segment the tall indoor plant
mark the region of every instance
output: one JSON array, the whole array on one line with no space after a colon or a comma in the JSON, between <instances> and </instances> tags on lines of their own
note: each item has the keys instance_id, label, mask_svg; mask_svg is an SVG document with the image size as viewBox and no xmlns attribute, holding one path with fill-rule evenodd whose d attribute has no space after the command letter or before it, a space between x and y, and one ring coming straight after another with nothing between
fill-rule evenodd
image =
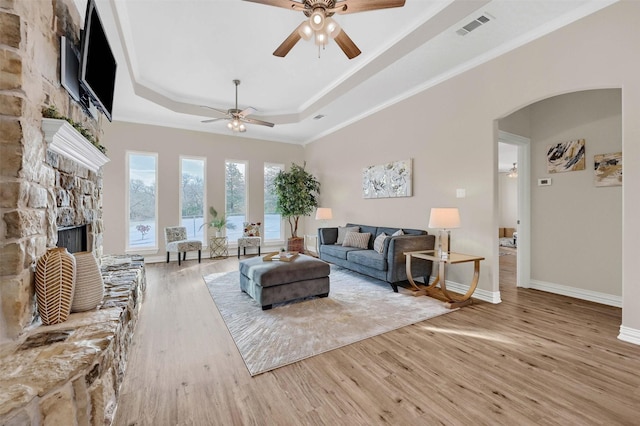
<instances>
[{"instance_id":1,"label":"tall indoor plant","mask_svg":"<svg viewBox=\"0 0 640 426\"><path fill-rule=\"evenodd\" d=\"M276 210L288 221L291 232L291 236L287 244L288 251L303 251L303 238L299 237L297 233L300 217L310 215L318 205L318 198L320 191L320 183L314 176L305 170L306 162L301 167L293 162L289 171L281 171L274 179L274 183L277 202Z\"/></svg>"}]
</instances>

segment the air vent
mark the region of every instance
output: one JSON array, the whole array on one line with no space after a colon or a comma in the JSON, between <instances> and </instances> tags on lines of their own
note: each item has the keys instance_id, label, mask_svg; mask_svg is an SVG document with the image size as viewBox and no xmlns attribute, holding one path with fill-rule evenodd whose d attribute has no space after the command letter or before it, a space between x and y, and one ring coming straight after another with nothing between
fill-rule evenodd
<instances>
[{"instance_id":1,"label":"air vent","mask_svg":"<svg viewBox=\"0 0 640 426\"><path fill-rule=\"evenodd\" d=\"M313 117L314 120L319 120L325 117L325 115L320 114Z\"/></svg>"},{"instance_id":2,"label":"air vent","mask_svg":"<svg viewBox=\"0 0 640 426\"><path fill-rule=\"evenodd\" d=\"M490 15L486 14L482 15L474 20L465 25L461 28L455 32L460 35L465 35L481 26L482 25L487 23L491 20Z\"/></svg>"}]
</instances>

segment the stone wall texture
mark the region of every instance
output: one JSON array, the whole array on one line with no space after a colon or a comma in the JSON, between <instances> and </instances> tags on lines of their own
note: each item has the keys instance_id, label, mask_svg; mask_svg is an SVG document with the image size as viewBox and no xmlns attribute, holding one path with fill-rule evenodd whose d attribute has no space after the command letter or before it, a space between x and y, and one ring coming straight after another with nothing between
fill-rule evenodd
<instances>
[{"instance_id":1,"label":"stone wall texture","mask_svg":"<svg viewBox=\"0 0 640 426\"><path fill-rule=\"evenodd\" d=\"M0 346L0 425L6 426L21 425L70 425L89 426L111 424L117 403L120 384L123 379L134 330L136 326L146 284L143 260L141 256L107 256L103 259L101 270L105 286L105 296L101 305L95 310L71 314L67 321L55 325L31 327L15 341Z\"/></svg>"},{"instance_id":2,"label":"stone wall texture","mask_svg":"<svg viewBox=\"0 0 640 426\"><path fill-rule=\"evenodd\" d=\"M94 173L63 157L48 150L41 127L42 108L52 105L62 114L82 124L96 135L100 134L100 123L88 116L60 85L60 36L64 35L75 42L79 42L80 16L72 0L0 0L0 343L17 339L23 331L37 319L32 266L45 251L57 244L57 227L87 224L89 231L89 245L99 259L102 254L102 185L101 170Z\"/></svg>"}]
</instances>

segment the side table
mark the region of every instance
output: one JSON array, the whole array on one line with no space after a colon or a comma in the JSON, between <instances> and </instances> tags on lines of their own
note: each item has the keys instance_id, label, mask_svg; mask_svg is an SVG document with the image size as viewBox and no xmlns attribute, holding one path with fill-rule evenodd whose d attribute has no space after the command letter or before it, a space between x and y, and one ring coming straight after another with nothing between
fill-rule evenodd
<instances>
[{"instance_id":1,"label":"side table","mask_svg":"<svg viewBox=\"0 0 640 426\"><path fill-rule=\"evenodd\" d=\"M214 258L227 257L228 255L228 241L227 237L216 237L214 236L209 239L210 258Z\"/></svg>"},{"instance_id":2,"label":"side table","mask_svg":"<svg viewBox=\"0 0 640 426\"><path fill-rule=\"evenodd\" d=\"M446 307L450 309L455 308L462 307L472 303L471 297L477 286L479 278L479 272L480 262L485 257L450 252L448 258L444 259L439 256L436 250L429 250L425 251L419 251L405 252L406 260L406 272L409 282L412 286L413 296L426 295L446 301ZM465 295L460 298L455 298L448 293L446 287L446 265L451 264L465 263L466 262L474 262L474 275L468 291ZM419 286L415 283L411 274L411 259L413 258L428 260L439 263L438 270L438 275L431 285ZM439 289L435 286L440 283Z\"/></svg>"}]
</instances>

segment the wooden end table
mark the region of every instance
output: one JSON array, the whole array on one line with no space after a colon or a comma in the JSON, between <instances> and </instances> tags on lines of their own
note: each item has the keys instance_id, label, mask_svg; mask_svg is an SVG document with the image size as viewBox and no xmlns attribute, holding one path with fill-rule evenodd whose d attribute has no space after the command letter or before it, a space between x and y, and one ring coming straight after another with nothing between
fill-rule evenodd
<instances>
[{"instance_id":1,"label":"wooden end table","mask_svg":"<svg viewBox=\"0 0 640 426\"><path fill-rule=\"evenodd\" d=\"M449 253L448 258L441 258L435 249L426 251L419 251L405 252L406 262L406 273L408 280L412 287L413 296L427 295L442 300L446 302L445 306L450 309L462 307L472 303L471 297L477 287L479 276L480 261L486 259L483 257L452 252ZM453 297L447 292L446 285L446 265L464 263L466 262L474 262L474 275L469 289L465 295L460 298ZM420 287L413 279L411 272L411 261L413 258L433 261L438 263L438 275L431 285L427 283ZM440 283L439 289L435 286Z\"/></svg>"}]
</instances>

